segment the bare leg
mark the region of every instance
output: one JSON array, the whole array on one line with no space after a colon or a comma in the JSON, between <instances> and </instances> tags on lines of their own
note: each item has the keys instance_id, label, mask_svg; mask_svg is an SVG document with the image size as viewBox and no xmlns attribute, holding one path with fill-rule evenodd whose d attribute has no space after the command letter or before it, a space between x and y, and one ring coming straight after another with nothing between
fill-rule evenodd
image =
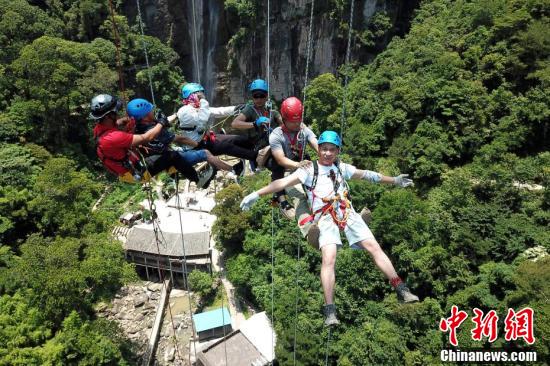
<instances>
[{"instance_id":1,"label":"bare leg","mask_svg":"<svg viewBox=\"0 0 550 366\"><path fill-rule=\"evenodd\" d=\"M215 167L220 170L228 171L232 171L232 166L231 166L212 154L210 151L206 150L205 149L207 157L207 162Z\"/></svg>"},{"instance_id":2,"label":"bare leg","mask_svg":"<svg viewBox=\"0 0 550 366\"><path fill-rule=\"evenodd\" d=\"M378 242L374 239L367 239L360 242L360 245L366 250L367 250L373 259L376 265L387 278L389 280L397 277L397 274L392 263L389 258L384 252L381 248Z\"/></svg>"},{"instance_id":3,"label":"bare leg","mask_svg":"<svg viewBox=\"0 0 550 366\"><path fill-rule=\"evenodd\" d=\"M334 243L330 245L326 245L321 248L322 256L321 277L321 281L323 289L325 301L325 304L333 304L335 279L335 263L336 259L337 247Z\"/></svg>"}]
</instances>

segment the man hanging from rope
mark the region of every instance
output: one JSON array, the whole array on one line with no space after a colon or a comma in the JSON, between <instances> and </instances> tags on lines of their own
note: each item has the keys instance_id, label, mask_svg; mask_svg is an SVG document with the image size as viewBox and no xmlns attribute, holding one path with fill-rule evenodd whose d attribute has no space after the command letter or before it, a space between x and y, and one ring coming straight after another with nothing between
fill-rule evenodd
<instances>
[{"instance_id":1,"label":"man hanging from rope","mask_svg":"<svg viewBox=\"0 0 550 366\"><path fill-rule=\"evenodd\" d=\"M179 127L183 135L198 143L198 146L194 149L204 149L208 150L215 156L223 154L248 160L256 160L257 153L249 143L246 137L242 136L222 134L217 134L210 130L210 125L209 121L211 117L216 118L234 115L236 107L232 106L228 107L210 107L209 103L206 99L204 93L204 89L200 84L194 83L188 83L182 87L183 106L177 111L177 117L179 120ZM238 176L244 171L244 164L240 162L232 168ZM191 149L191 146L182 146L183 151ZM175 115L170 117L175 119Z\"/></svg>"},{"instance_id":2,"label":"man hanging from rope","mask_svg":"<svg viewBox=\"0 0 550 366\"><path fill-rule=\"evenodd\" d=\"M302 122L303 107L301 101L295 97L289 97L282 102L281 107L281 114L283 122L281 126L274 129L269 136L269 141L272 157L267 161L266 166L272 173L271 175L272 181L283 178L286 170L294 170L303 165L311 164L305 150L308 143L316 152L318 149L316 135ZM274 193L273 201L278 204L282 214L292 221L296 216L296 209L298 209L298 218L303 212L302 208L307 206L304 193L301 194L303 203L299 201L300 197L299 191L297 195L298 199L296 208L289 203L286 197L284 188Z\"/></svg>"},{"instance_id":3,"label":"man hanging from rope","mask_svg":"<svg viewBox=\"0 0 550 366\"><path fill-rule=\"evenodd\" d=\"M246 131L248 140L255 150L259 151L256 161L250 161L252 171L256 171L256 167L262 168L265 164L270 155L269 140L269 135L272 130L282 124L282 117L278 111L272 110L271 106L271 102L267 103L269 87L267 81L260 79L255 79L249 86L248 90L254 103L246 105L232 122L231 127L237 129Z\"/></svg>"},{"instance_id":4,"label":"man hanging from rope","mask_svg":"<svg viewBox=\"0 0 550 366\"><path fill-rule=\"evenodd\" d=\"M329 326L339 324L333 299L335 280L335 266L337 247L342 245L340 238L340 230L344 232L351 247L368 251L377 266L395 289L399 300L406 303L415 302L419 300L417 296L411 293L406 285L397 274L389 258L383 251L368 227L359 214L356 213L349 199L349 187L346 180L351 179L363 179L377 183L393 184L402 188L414 185L412 180L407 178L406 174L390 177L368 170L361 170L352 165L338 162L338 156L341 144L339 135L333 131L324 131L319 138L319 160L310 166L298 169L292 174L282 179L277 180L245 197L241 203L241 208L246 211L258 200L260 196L279 191L287 187L301 182L307 189L308 198L312 211L309 219L317 223L310 231L310 236L316 227L318 237L318 241L322 256L321 279L325 301L324 311L325 317L325 325Z\"/></svg>"},{"instance_id":5,"label":"man hanging from rope","mask_svg":"<svg viewBox=\"0 0 550 366\"><path fill-rule=\"evenodd\" d=\"M139 153L134 148L138 146L146 145L152 141L160 134L164 127L169 127L169 122L165 119L159 120L146 132L142 134L133 134L133 128L129 127L127 131L123 131L119 128L129 122L127 117L117 120L117 114L122 105L118 98L107 94L101 94L94 97L91 101L90 110L90 116L96 123L93 132L96 143L97 155L107 170L118 176L120 180L129 183L135 183L146 180L164 170L174 167L185 176L191 179L197 175L190 165L184 163L174 151L167 151L145 159L141 158Z\"/></svg>"},{"instance_id":6,"label":"man hanging from rope","mask_svg":"<svg viewBox=\"0 0 550 366\"><path fill-rule=\"evenodd\" d=\"M157 111L156 116L153 115L154 106L149 101L139 98L133 100L128 103L127 111L129 116L136 120L136 133L144 133L154 127L157 121L168 119L161 111ZM162 154L164 151L171 150L170 145L174 143L181 145L188 145L192 147L197 147L198 143L188 137L177 135L167 129L162 129L160 133L155 139L144 146L141 149L146 156ZM178 151L178 154L183 163L192 166L198 162L207 161L215 167L222 170L228 171L232 171L232 167L211 154L208 150L194 150ZM196 173L188 178L192 181L196 182L198 187L202 189L207 188L210 182L214 177L214 169L207 169L199 178Z\"/></svg>"}]
</instances>

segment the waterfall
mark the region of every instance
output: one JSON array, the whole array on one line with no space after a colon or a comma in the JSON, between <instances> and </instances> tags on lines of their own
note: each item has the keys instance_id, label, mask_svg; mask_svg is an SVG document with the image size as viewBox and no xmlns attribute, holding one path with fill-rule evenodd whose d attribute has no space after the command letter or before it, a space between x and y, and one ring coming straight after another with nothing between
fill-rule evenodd
<instances>
[{"instance_id":1,"label":"waterfall","mask_svg":"<svg viewBox=\"0 0 550 366\"><path fill-rule=\"evenodd\" d=\"M215 62L215 51L216 47L220 13L220 4L219 0L190 0L188 3L188 10L191 15L189 20L190 38L192 43L193 61L192 75L187 79L190 81L200 82L205 88L207 98L212 104L216 95L217 77L216 78L217 70Z\"/></svg>"},{"instance_id":2,"label":"waterfall","mask_svg":"<svg viewBox=\"0 0 550 366\"><path fill-rule=\"evenodd\" d=\"M192 54L192 74L187 79L187 81L202 83L202 62L203 27L203 0L190 0L188 3L188 14L190 14L189 25Z\"/></svg>"},{"instance_id":3,"label":"waterfall","mask_svg":"<svg viewBox=\"0 0 550 366\"><path fill-rule=\"evenodd\" d=\"M377 0L367 0L364 5L363 12L363 17L365 20L367 24L372 16L373 16L376 10L377 2Z\"/></svg>"},{"instance_id":4,"label":"waterfall","mask_svg":"<svg viewBox=\"0 0 550 366\"><path fill-rule=\"evenodd\" d=\"M218 0L208 0L208 12L209 16L208 29L206 33L207 40L206 41L207 48L205 50L205 54L206 66L203 70L203 74L201 78L204 80L204 85L207 91L207 97L209 101L213 102L216 95L217 73L215 62L215 51L216 47L220 12L219 5L220 5Z\"/></svg>"}]
</instances>

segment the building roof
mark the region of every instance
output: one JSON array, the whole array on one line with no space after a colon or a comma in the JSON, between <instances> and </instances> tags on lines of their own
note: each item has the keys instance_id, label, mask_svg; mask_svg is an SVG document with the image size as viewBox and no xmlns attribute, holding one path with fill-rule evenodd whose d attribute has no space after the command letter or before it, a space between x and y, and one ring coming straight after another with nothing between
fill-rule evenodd
<instances>
[{"instance_id":1,"label":"building roof","mask_svg":"<svg viewBox=\"0 0 550 366\"><path fill-rule=\"evenodd\" d=\"M257 349L240 331L235 331L221 341L216 342L197 354L199 364L206 366L233 365L247 365L260 366L267 365L269 361L264 357L262 355Z\"/></svg>"},{"instance_id":2,"label":"building roof","mask_svg":"<svg viewBox=\"0 0 550 366\"><path fill-rule=\"evenodd\" d=\"M227 308L221 308L193 315L192 317L195 325L195 329L197 333L203 331L220 327L227 325L231 325L231 317Z\"/></svg>"},{"instance_id":3,"label":"building roof","mask_svg":"<svg viewBox=\"0 0 550 366\"><path fill-rule=\"evenodd\" d=\"M275 355L274 350L276 342L276 337L272 327L270 321L265 312L261 312L252 316L243 323L240 329L233 332L225 337L209 345L197 354L198 359L203 366L218 366L226 363L226 356L228 365L255 365L259 366L266 365L275 359Z\"/></svg>"},{"instance_id":4,"label":"building roof","mask_svg":"<svg viewBox=\"0 0 550 366\"><path fill-rule=\"evenodd\" d=\"M276 335L271 325L270 321L265 312L262 312L255 314L249 318L241 325L240 330L243 334L259 351L267 360L268 362L272 362L275 357L274 350L274 346L276 343Z\"/></svg>"},{"instance_id":5,"label":"building roof","mask_svg":"<svg viewBox=\"0 0 550 366\"><path fill-rule=\"evenodd\" d=\"M168 200L167 206L173 208L178 208L189 210L200 211L209 213L216 205L214 198L207 196L206 192L202 191L191 193L180 193L178 197L175 195Z\"/></svg>"},{"instance_id":6,"label":"building roof","mask_svg":"<svg viewBox=\"0 0 550 366\"><path fill-rule=\"evenodd\" d=\"M151 227L145 227L140 225L132 228L128 234L124 247L125 250L131 250L163 255L183 257L184 253L184 249L182 243L181 233L177 232L158 232L159 240L158 248L155 234ZM183 239L185 246L185 256L209 255L210 231L200 231L200 232L183 233Z\"/></svg>"}]
</instances>

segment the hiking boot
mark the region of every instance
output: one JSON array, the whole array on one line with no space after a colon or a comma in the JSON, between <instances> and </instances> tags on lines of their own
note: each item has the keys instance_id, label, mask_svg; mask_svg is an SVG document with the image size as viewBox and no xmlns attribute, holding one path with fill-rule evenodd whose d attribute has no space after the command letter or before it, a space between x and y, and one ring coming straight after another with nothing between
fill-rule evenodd
<instances>
[{"instance_id":1,"label":"hiking boot","mask_svg":"<svg viewBox=\"0 0 550 366\"><path fill-rule=\"evenodd\" d=\"M283 216L290 220L294 220L296 212L295 213L295 209L285 198L285 200L278 202L280 211Z\"/></svg>"},{"instance_id":2,"label":"hiking boot","mask_svg":"<svg viewBox=\"0 0 550 366\"><path fill-rule=\"evenodd\" d=\"M364 207L360 213L360 215L364 222L368 225L372 220L372 214L371 210L366 207Z\"/></svg>"},{"instance_id":3,"label":"hiking boot","mask_svg":"<svg viewBox=\"0 0 550 366\"><path fill-rule=\"evenodd\" d=\"M210 165L209 165L207 169L201 173L199 177L199 181L197 183L197 187L201 189L206 189L209 185L211 181L215 178L217 172L216 168Z\"/></svg>"},{"instance_id":4,"label":"hiking boot","mask_svg":"<svg viewBox=\"0 0 550 366\"><path fill-rule=\"evenodd\" d=\"M336 316L336 308L334 304L328 304L323 307L323 312L325 316L324 326L328 326L339 325L340 323Z\"/></svg>"},{"instance_id":5,"label":"hiking boot","mask_svg":"<svg viewBox=\"0 0 550 366\"><path fill-rule=\"evenodd\" d=\"M408 288L404 283L400 283L396 288L397 295L398 299L399 302L403 303L407 303L418 302L419 300L418 296L412 294Z\"/></svg>"},{"instance_id":6,"label":"hiking boot","mask_svg":"<svg viewBox=\"0 0 550 366\"><path fill-rule=\"evenodd\" d=\"M315 249L319 249L319 243L320 229L319 229L317 224L315 223L313 224L312 224L308 231L307 238L307 242Z\"/></svg>"}]
</instances>

